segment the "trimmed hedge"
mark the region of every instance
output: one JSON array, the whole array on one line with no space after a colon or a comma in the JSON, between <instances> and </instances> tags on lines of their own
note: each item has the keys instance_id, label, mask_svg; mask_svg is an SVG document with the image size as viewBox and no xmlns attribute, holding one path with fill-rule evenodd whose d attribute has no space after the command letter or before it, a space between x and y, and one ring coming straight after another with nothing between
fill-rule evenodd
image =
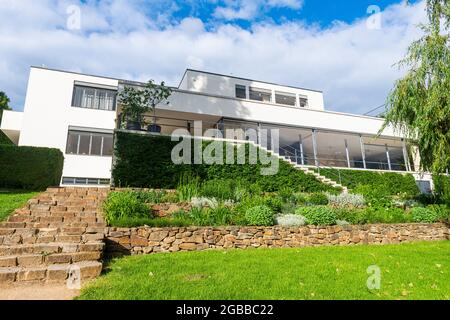
<instances>
[{"instance_id":1,"label":"trimmed hedge","mask_svg":"<svg viewBox=\"0 0 450 320\"><path fill-rule=\"evenodd\" d=\"M349 188L354 189L360 186L370 186L374 190L383 190L384 194L394 195L403 193L409 196L417 196L420 192L415 180L411 174L403 174L391 172L388 173L384 172L364 171L356 170L348 170L344 169L340 170L343 184ZM337 181L339 173L337 169L321 169L320 174Z\"/></svg>"},{"instance_id":2,"label":"trimmed hedge","mask_svg":"<svg viewBox=\"0 0 450 320\"><path fill-rule=\"evenodd\" d=\"M59 186L62 173L64 158L62 153L59 149L55 149L35 147L23 147L4 145L0 145L0 188L10 188L34 190L43 190L50 186Z\"/></svg>"},{"instance_id":3,"label":"trimmed hedge","mask_svg":"<svg viewBox=\"0 0 450 320\"><path fill-rule=\"evenodd\" d=\"M115 163L112 173L115 185L124 187L171 188L176 188L181 177L188 175L197 176L203 181L218 179L225 180L229 179L240 180L252 184L258 185L262 191L268 192L277 191L283 188L291 188L297 191L311 192L326 191L334 191L335 189L318 181L314 177L294 168L283 161L279 161L279 170L276 175L264 176L260 174L261 164L217 165L196 164L188 165L183 164L179 165L174 164L171 159L171 150L180 142L172 141L168 136L156 136L128 133L117 131L115 138ZM203 142L203 147L207 146L210 142ZM246 149L247 156L249 147L247 144ZM235 149L235 158L237 153Z\"/></svg>"},{"instance_id":4,"label":"trimmed hedge","mask_svg":"<svg viewBox=\"0 0 450 320\"><path fill-rule=\"evenodd\" d=\"M8 138L4 132L0 130L0 145L14 145L12 141Z\"/></svg>"}]
</instances>

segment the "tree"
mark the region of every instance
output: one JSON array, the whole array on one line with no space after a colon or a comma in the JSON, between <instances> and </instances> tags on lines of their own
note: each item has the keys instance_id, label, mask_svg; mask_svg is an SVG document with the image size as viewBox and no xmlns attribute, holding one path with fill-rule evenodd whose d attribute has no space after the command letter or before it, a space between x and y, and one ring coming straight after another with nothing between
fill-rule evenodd
<instances>
[{"instance_id":1,"label":"tree","mask_svg":"<svg viewBox=\"0 0 450 320\"><path fill-rule=\"evenodd\" d=\"M141 88L130 86L126 86L119 94L119 102L122 106L122 110L123 120L128 123L132 122L137 123L140 125L144 124L143 115L149 111L153 111L153 123L156 123L156 106L166 100L171 95L172 91L170 88L166 87L164 82L158 85L152 80L150 80Z\"/></svg>"},{"instance_id":2,"label":"tree","mask_svg":"<svg viewBox=\"0 0 450 320\"><path fill-rule=\"evenodd\" d=\"M8 97L3 91L0 91L0 110L11 110L11 108L9 106L10 99Z\"/></svg>"},{"instance_id":3,"label":"tree","mask_svg":"<svg viewBox=\"0 0 450 320\"><path fill-rule=\"evenodd\" d=\"M417 145L421 159L421 169L439 174L445 172L450 166L450 41L449 33L450 25L450 0L427 0L427 12L428 22L419 26L425 32L423 37L411 44L404 59L399 62L399 67L405 67L409 69L405 77L397 81L387 100L388 109L382 130L390 124L397 130L402 133Z\"/></svg>"}]
</instances>

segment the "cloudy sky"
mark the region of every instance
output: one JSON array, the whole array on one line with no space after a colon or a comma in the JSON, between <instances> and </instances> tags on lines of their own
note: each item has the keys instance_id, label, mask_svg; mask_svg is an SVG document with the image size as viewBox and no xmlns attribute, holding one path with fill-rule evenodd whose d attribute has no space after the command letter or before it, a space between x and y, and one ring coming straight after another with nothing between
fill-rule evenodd
<instances>
[{"instance_id":1,"label":"cloudy sky","mask_svg":"<svg viewBox=\"0 0 450 320\"><path fill-rule=\"evenodd\" d=\"M10 96L13 109L22 111L24 102L29 69L32 65L142 81L153 79L177 86L186 67L320 90L324 91L326 109L362 114L383 103L394 82L402 73L394 65L404 54L409 44L420 36L417 25L425 20L424 2L417 0L408 5L399 0L190 0L183 1L143 0L0 0L0 91L5 91ZM377 5L381 11L375 17L376 9L370 5Z\"/></svg>"}]
</instances>

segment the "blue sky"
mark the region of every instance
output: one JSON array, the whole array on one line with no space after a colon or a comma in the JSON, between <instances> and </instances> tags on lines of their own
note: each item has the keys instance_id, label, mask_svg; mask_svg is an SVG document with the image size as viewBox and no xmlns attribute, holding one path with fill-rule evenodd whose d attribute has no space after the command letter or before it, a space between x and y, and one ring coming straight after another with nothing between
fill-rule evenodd
<instances>
[{"instance_id":1,"label":"blue sky","mask_svg":"<svg viewBox=\"0 0 450 320\"><path fill-rule=\"evenodd\" d=\"M18 0L1 0L0 5L0 41L2 45L0 52L0 90L9 94L14 110L23 110L29 67L33 65L114 77L145 81L150 78L177 85L186 67L320 90L324 92L326 109L330 110L362 114L385 101L386 95L403 72L392 67L405 53L409 44L421 35L416 25L425 20L424 1L413 1L410 6L398 0L209 0L168 1L164 0L47 0L34 1ZM73 28L73 5L80 11L79 28ZM380 13L375 16L368 15L368 8L373 5L380 7Z\"/></svg>"}]
</instances>

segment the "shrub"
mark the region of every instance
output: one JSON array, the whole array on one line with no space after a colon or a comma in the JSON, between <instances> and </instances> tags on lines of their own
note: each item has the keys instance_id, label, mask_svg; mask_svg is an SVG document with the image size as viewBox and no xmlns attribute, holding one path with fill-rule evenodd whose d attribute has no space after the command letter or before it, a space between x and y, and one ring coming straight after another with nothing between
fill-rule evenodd
<instances>
[{"instance_id":1,"label":"shrub","mask_svg":"<svg viewBox=\"0 0 450 320\"><path fill-rule=\"evenodd\" d=\"M414 177L410 174L403 174L391 172L380 172L356 170L339 170L342 178L342 183L349 188L353 190L360 186L369 186L380 191L381 189L388 195L394 195L402 193L406 194L411 197L417 196L420 193ZM321 169L320 174L335 180L338 173L338 169Z\"/></svg>"},{"instance_id":2,"label":"shrub","mask_svg":"<svg viewBox=\"0 0 450 320\"><path fill-rule=\"evenodd\" d=\"M218 207L218 202L215 198L199 197L201 198L194 197L191 199L191 203L194 208L198 208L200 209L205 208L209 208L214 209Z\"/></svg>"},{"instance_id":3,"label":"shrub","mask_svg":"<svg viewBox=\"0 0 450 320\"><path fill-rule=\"evenodd\" d=\"M161 191L157 190L140 190L136 191L132 191L135 192L138 199L146 203L149 203L156 204L164 202L165 199L166 201L166 196L167 192L162 190Z\"/></svg>"},{"instance_id":4,"label":"shrub","mask_svg":"<svg viewBox=\"0 0 450 320\"><path fill-rule=\"evenodd\" d=\"M327 194L328 201L330 205L337 207L349 207L360 208L364 206L365 204L364 196L358 194L342 193L343 194L335 195L331 194Z\"/></svg>"},{"instance_id":5,"label":"shrub","mask_svg":"<svg viewBox=\"0 0 450 320\"><path fill-rule=\"evenodd\" d=\"M10 145L10 146L14 145L12 141L7 137L5 133L2 133L4 132L0 130L0 145ZM0 111L0 124L1 122L1 109Z\"/></svg>"},{"instance_id":6,"label":"shrub","mask_svg":"<svg viewBox=\"0 0 450 320\"><path fill-rule=\"evenodd\" d=\"M212 219L214 225L220 226L224 226L232 224L235 222L233 218L234 218L233 211L229 208L224 206L220 206L214 209L211 209L209 213Z\"/></svg>"},{"instance_id":7,"label":"shrub","mask_svg":"<svg viewBox=\"0 0 450 320\"><path fill-rule=\"evenodd\" d=\"M365 199L366 204L371 207L389 207L393 206L393 204L388 189L384 188L381 186L360 185L353 190L354 193L363 195Z\"/></svg>"},{"instance_id":8,"label":"shrub","mask_svg":"<svg viewBox=\"0 0 450 320\"><path fill-rule=\"evenodd\" d=\"M200 195L207 197L214 198L222 200L235 199L235 185L234 181L230 180L221 180L216 179L203 182L200 191Z\"/></svg>"},{"instance_id":9,"label":"shrub","mask_svg":"<svg viewBox=\"0 0 450 320\"><path fill-rule=\"evenodd\" d=\"M0 188L9 188L35 190L44 190L50 186L59 186L60 184L64 159L62 152L58 149L31 147L23 147L4 145L0 145Z\"/></svg>"},{"instance_id":10,"label":"shrub","mask_svg":"<svg viewBox=\"0 0 450 320\"><path fill-rule=\"evenodd\" d=\"M406 214L404 210L397 208L387 208L381 207L377 208L369 207L370 208L358 209L350 209L346 208L342 209L336 209L335 212L338 220L343 220L348 222L351 224L363 224L386 223L404 223L412 221L410 215Z\"/></svg>"},{"instance_id":11,"label":"shrub","mask_svg":"<svg viewBox=\"0 0 450 320\"><path fill-rule=\"evenodd\" d=\"M263 206L258 206L248 209L245 214L245 217L249 225L260 226L272 226L274 222L274 216L273 212L268 206L262 205Z\"/></svg>"},{"instance_id":12,"label":"shrub","mask_svg":"<svg viewBox=\"0 0 450 320\"><path fill-rule=\"evenodd\" d=\"M450 209L448 206L444 205L430 205L426 208L435 212L438 218L438 221L445 222L450 222Z\"/></svg>"},{"instance_id":13,"label":"shrub","mask_svg":"<svg viewBox=\"0 0 450 320\"><path fill-rule=\"evenodd\" d=\"M288 227L293 227L302 226L306 225L306 218L300 215L292 214L285 214L281 215L277 215L276 218L276 224L281 226Z\"/></svg>"},{"instance_id":14,"label":"shrub","mask_svg":"<svg viewBox=\"0 0 450 320\"><path fill-rule=\"evenodd\" d=\"M132 191L128 191L124 192L110 192L106 200L103 205L103 210L106 221L109 223L116 220L128 218L148 218L152 216L151 211L147 205L140 199L139 200L138 194Z\"/></svg>"},{"instance_id":15,"label":"shrub","mask_svg":"<svg viewBox=\"0 0 450 320\"><path fill-rule=\"evenodd\" d=\"M200 192L200 184L199 179L198 177L194 177L186 174L181 177L177 187L177 190L178 200L182 202L186 202L191 201L192 198L198 196Z\"/></svg>"},{"instance_id":16,"label":"shrub","mask_svg":"<svg viewBox=\"0 0 450 320\"><path fill-rule=\"evenodd\" d=\"M270 208L273 212L277 213L281 212L283 204L282 198L276 195L270 195L272 196L268 196L264 197L264 204Z\"/></svg>"},{"instance_id":17,"label":"shrub","mask_svg":"<svg viewBox=\"0 0 450 320\"><path fill-rule=\"evenodd\" d=\"M314 193L309 196L307 200L307 204L312 205L326 205L328 204L328 200L327 195L326 195L322 193Z\"/></svg>"},{"instance_id":18,"label":"shrub","mask_svg":"<svg viewBox=\"0 0 450 320\"><path fill-rule=\"evenodd\" d=\"M336 225L337 217L333 209L323 206L315 206L313 207L301 207L296 210L296 214L303 216L306 218L308 224L317 225Z\"/></svg>"},{"instance_id":19,"label":"shrub","mask_svg":"<svg viewBox=\"0 0 450 320\"><path fill-rule=\"evenodd\" d=\"M433 210L429 208L424 208L419 207L411 209L411 213L413 221L417 222L426 223L433 223L438 222L440 218L439 214L437 210Z\"/></svg>"},{"instance_id":20,"label":"shrub","mask_svg":"<svg viewBox=\"0 0 450 320\"><path fill-rule=\"evenodd\" d=\"M203 181L214 180L239 180L248 185L253 185L252 190L256 186L263 192L274 192L284 188L290 188L293 192L304 191L308 192L333 191L332 187L320 182L311 175L306 174L283 161L279 161L279 169L277 174L269 176L262 176L260 169L265 166L261 163L248 164L250 145L240 146L245 151L247 163L243 165L174 164L171 158L172 149L179 143L166 136L151 136L122 132L116 132L115 139L115 154L116 162L112 171L112 175L117 186L123 185L132 187L164 188L169 189L177 187L180 177L186 174L197 176ZM211 143L203 140L203 147Z\"/></svg>"}]
</instances>

